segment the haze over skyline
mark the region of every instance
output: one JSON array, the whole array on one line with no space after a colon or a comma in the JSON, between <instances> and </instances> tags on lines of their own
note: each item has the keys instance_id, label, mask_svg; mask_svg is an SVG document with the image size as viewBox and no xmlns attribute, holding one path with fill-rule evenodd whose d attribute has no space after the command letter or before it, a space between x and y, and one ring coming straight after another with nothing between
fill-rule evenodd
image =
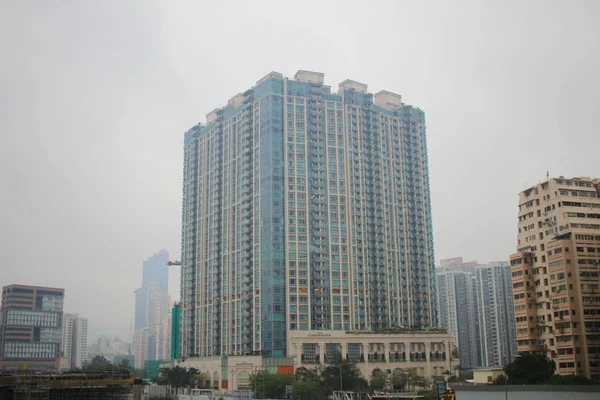
<instances>
[{"instance_id":1,"label":"haze over skyline","mask_svg":"<svg viewBox=\"0 0 600 400\"><path fill-rule=\"evenodd\" d=\"M404 101L426 111L436 260L462 255L479 261L506 260L516 245L518 192L544 179L547 170L551 176L600 176L598 159L600 115L600 75L600 3L593 1L503 1L458 1L449 6L442 2L315 2L261 1L201 4L196 2L36 2L4 4L0 19L4 56L0 68L0 178L3 183L0 286L16 283L65 287L65 311L81 314L98 333L128 335L134 300L133 291L141 285L142 262L164 247L176 259L180 259L182 153L183 133L208 113L273 70L291 78L298 69L320 71L334 91L347 78L368 84L370 93L385 89L402 95ZM169 290L174 299L179 297L179 270L171 268Z\"/></svg>"}]
</instances>

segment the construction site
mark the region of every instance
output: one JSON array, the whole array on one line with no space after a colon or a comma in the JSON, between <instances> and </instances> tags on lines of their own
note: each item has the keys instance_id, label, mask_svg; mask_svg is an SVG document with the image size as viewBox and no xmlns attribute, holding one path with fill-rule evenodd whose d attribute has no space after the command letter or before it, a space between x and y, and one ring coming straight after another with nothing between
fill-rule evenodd
<instances>
[{"instance_id":1,"label":"construction site","mask_svg":"<svg viewBox=\"0 0 600 400\"><path fill-rule=\"evenodd\" d=\"M97 371L93 372L73 371L62 373L52 372L26 371L0 371L0 400L102 400L106 399L121 400L133 399L135 390L138 386L128 370Z\"/></svg>"}]
</instances>

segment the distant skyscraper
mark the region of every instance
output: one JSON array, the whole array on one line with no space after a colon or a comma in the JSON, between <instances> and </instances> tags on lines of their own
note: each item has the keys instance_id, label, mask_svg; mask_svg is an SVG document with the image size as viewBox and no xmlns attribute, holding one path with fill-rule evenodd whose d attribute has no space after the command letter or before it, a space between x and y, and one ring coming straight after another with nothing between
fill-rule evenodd
<instances>
[{"instance_id":1,"label":"distant skyscraper","mask_svg":"<svg viewBox=\"0 0 600 400\"><path fill-rule=\"evenodd\" d=\"M138 289L135 291L134 332L136 332L148 326L148 288L141 287L143 288Z\"/></svg>"},{"instance_id":2,"label":"distant skyscraper","mask_svg":"<svg viewBox=\"0 0 600 400\"><path fill-rule=\"evenodd\" d=\"M194 354L205 356L258 352L275 358L295 353L287 347L291 331L324 330L364 330L388 327L430 327L436 325L433 244L424 111L401 102L401 96L390 92L369 93L365 84L349 80L340 83L338 93L331 93L322 73L300 71L291 80L274 71L258 81L254 87L233 97L226 106L209 113L205 125L198 124L185 133L182 232L182 357Z\"/></svg>"},{"instance_id":3,"label":"distant skyscraper","mask_svg":"<svg viewBox=\"0 0 600 400\"><path fill-rule=\"evenodd\" d=\"M154 282L150 282L147 286L139 289L135 291L135 331L145 328L149 326L150 301L152 300L156 293L164 293L159 291L158 285Z\"/></svg>"},{"instance_id":4,"label":"distant skyscraper","mask_svg":"<svg viewBox=\"0 0 600 400\"><path fill-rule=\"evenodd\" d=\"M440 326L446 328L453 333L459 352L461 366L468 368L476 367L481 365L478 342L479 336L477 321L478 313L475 282L475 275L472 267L445 267L436 269L437 281L437 291L438 311Z\"/></svg>"},{"instance_id":5,"label":"distant skyscraper","mask_svg":"<svg viewBox=\"0 0 600 400\"><path fill-rule=\"evenodd\" d=\"M475 267L479 265L478 262L474 260L472 261L465 262L462 257L455 257L453 258L440 260L440 267L462 267L464 268Z\"/></svg>"},{"instance_id":6,"label":"distant skyscraper","mask_svg":"<svg viewBox=\"0 0 600 400\"><path fill-rule=\"evenodd\" d=\"M518 350L527 353L543 353L555 361L558 374L577 374L600 381L600 270L600 180L585 177L569 178L560 177L548 179L519 193L518 215L517 253L510 256Z\"/></svg>"},{"instance_id":7,"label":"distant skyscraper","mask_svg":"<svg viewBox=\"0 0 600 400\"><path fill-rule=\"evenodd\" d=\"M117 337L112 338L102 334L96 341L89 346L88 355L88 359L93 359L94 356L101 356L106 357L109 361L113 359L114 356L119 355L126 355L131 354L132 348L132 342L126 342Z\"/></svg>"},{"instance_id":8,"label":"distant skyscraper","mask_svg":"<svg viewBox=\"0 0 600 400\"><path fill-rule=\"evenodd\" d=\"M168 292L168 267L169 255L166 250L161 250L143 263L143 270L142 287L135 292L134 340L137 336L138 347L134 344L134 350L140 355L139 343L144 339L147 347L143 354L144 360L168 360L170 356L170 336L171 332L170 325L171 302ZM136 365L144 365L139 360L140 356L136 356Z\"/></svg>"},{"instance_id":9,"label":"distant skyscraper","mask_svg":"<svg viewBox=\"0 0 600 400\"><path fill-rule=\"evenodd\" d=\"M148 328L144 328L135 332L133 345L134 351L134 367L138 369L144 369L144 364L148 359L148 351L149 347L148 339L149 333Z\"/></svg>"},{"instance_id":10,"label":"distant skyscraper","mask_svg":"<svg viewBox=\"0 0 600 400\"><path fill-rule=\"evenodd\" d=\"M88 323L87 319L78 317L78 314L72 314L64 313L62 320L62 343L61 347L62 357L67 359L69 368L80 368L87 359L87 348L88 334L87 329Z\"/></svg>"},{"instance_id":11,"label":"distant skyscraper","mask_svg":"<svg viewBox=\"0 0 600 400\"><path fill-rule=\"evenodd\" d=\"M156 283L158 286L158 291L168 293L168 269L169 253L165 250L161 250L143 262L143 270L142 287L147 288L150 283Z\"/></svg>"},{"instance_id":12,"label":"distant skyscraper","mask_svg":"<svg viewBox=\"0 0 600 400\"><path fill-rule=\"evenodd\" d=\"M476 269L478 321L479 329L479 342L481 350L481 366L489 367L496 366L504 366L506 362L511 362L517 354L514 308L512 294L512 281L510 267L508 262L496 262L481 266Z\"/></svg>"},{"instance_id":13,"label":"distant skyscraper","mask_svg":"<svg viewBox=\"0 0 600 400\"><path fill-rule=\"evenodd\" d=\"M160 292L155 292L150 300L149 304L148 339L148 360L170 360L170 329L172 301L168 294Z\"/></svg>"},{"instance_id":14,"label":"distant skyscraper","mask_svg":"<svg viewBox=\"0 0 600 400\"><path fill-rule=\"evenodd\" d=\"M64 289L19 285L9 285L2 288L2 304L0 308L0 369L20 369L25 366L29 369L52 370L59 368L59 364L62 334L61 324L62 320L64 296Z\"/></svg>"},{"instance_id":15,"label":"distant skyscraper","mask_svg":"<svg viewBox=\"0 0 600 400\"><path fill-rule=\"evenodd\" d=\"M166 250L161 250L143 262L142 281L142 288L135 290L135 302L134 331L148 327L148 323L149 303L155 292L168 293L168 267L169 255Z\"/></svg>"}]
</instances>

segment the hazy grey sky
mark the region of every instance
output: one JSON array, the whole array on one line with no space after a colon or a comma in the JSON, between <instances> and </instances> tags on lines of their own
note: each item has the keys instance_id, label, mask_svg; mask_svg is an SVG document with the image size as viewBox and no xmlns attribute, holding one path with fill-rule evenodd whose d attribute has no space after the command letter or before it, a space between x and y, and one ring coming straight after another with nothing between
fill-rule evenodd
<instances>
[{"instance_id":1,"label":"hazy grey sky","mask_svg":"<svg viewBox=\"0 0 600 400\"><path fill-rule=\"evenodd\" d=\"M323 72L332 88L347 77L368 84L371 92L385 89L401 94L405 102L424 109L427 117L436 259L461 255L484 262L505 259L515 250L517 193L546 175L600 175L600 1L305 1L6 1L0 5L0 140L1 218L0 285L19 283L65 287L67 312L79 312L98 331L126 336L133 311L133 291L141 285L141 262L163 247L179 259L183 132L273 69L291 77L299 68ZM178 296L177 271L171 274L171 294Z\"/></svg>"}]
</instances>

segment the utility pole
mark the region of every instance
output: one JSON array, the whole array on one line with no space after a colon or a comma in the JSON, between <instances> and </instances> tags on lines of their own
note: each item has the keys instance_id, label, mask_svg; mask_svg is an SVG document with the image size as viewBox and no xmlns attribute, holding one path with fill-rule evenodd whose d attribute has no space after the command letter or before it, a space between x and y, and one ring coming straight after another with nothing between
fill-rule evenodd
<instances>
[{"instance_id":1,"label":"utility pole","mask_svg":"<svg viewBox=\"0 0 600 400\"><path fill-rule=\"evenodd\" d=\"M505 375L504 379L505 387L505 400L508 400L508 379L507 368L508 362L507 357L504 357L504 362L505 366L504 371Z\"/></svg>"},{"instance_id":2,"label":"utility pole","mask_svg":"<svg viewBox=\"0 0 600 400\"><path fill-rule=\"evenodd\" d=\"M340 373L340 391L343 391L343 384L342 367L343 357L342 355L340 362L339 375Z\"/></svg>"}]
</instances>

